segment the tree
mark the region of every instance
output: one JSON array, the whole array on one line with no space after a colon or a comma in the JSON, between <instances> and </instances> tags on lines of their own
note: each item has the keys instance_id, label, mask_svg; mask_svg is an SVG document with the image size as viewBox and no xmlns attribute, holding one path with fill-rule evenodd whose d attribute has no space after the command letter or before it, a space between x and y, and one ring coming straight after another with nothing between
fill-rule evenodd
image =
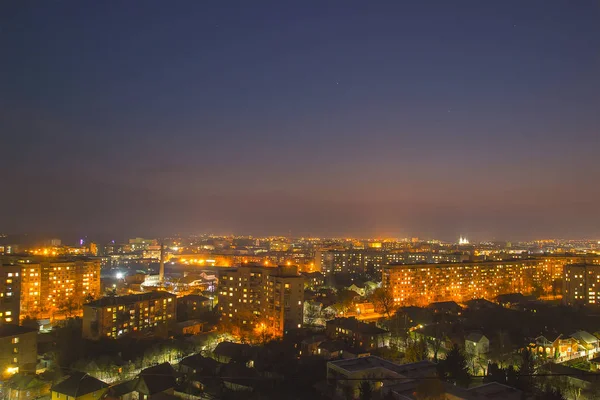
<instances>
[{"instance_id":1,"label":"tree","mask_svg":"<svg viewBox=\"0 0 600 400\"><path fill-rule=\"evenodd\" d=\"M441 361L438 365L440 376L450 382L466 387L470 382L471 378L469 374L467 360L462 350L455 343L451 350L447 354L445 359Z\"/></svg>"},{"instance_id":2,"label":"tree","mask_svg":"<svg viewBox=\"0 0 600 400\"><path fill-rule=\"evenodd\" d=\"M559 389L555 388L554 389L551 385L547 384L544 389L540 394L540 398L544 400L566 400L565 396L562 393Z\"/></svg>"},{"instance_id":3,"label":"tree","mask_svg":"<svg viewBox=\"0 0 600 400\"><path fill-rule=\"evenodd\" d=\"M359 399L362 400L371 400L373 396L373 388L370 382L368 381L363 381L360 383L359 390Z\"/></svg>"},{"instance_id":4,"label":"tree","mask_svg":"<svg viewBox=\"0 0 600 400\"><path fill-rule=\"evenodd\" d=\"M500 367L497 363L491 363L488 367L487 375L484 378L484 382L488 383L491 382L495 382L503 384L506 384L507 379L506 375L506 371Z\"/></svg>"},{"instance_id":5,"label":"tree","mask_svg":"<svg viewBox=\"0 0 600 400\"><path fill-rule=\"evenodd\" d=\"M518 369L517 385L516 386L526 394L530 394L534 391L533 376L536 371L534 360L531 351L527 349L521 350L521 360Z\"/></svg>"},{"instance_id":6,"label":"tree","mask_svg":"<svg viewBox=\"0 0 600 400\"><path fill-rule=\"evenodd\" d=\"M353 291L347 290L340 290L337 295L337 301L336 303L344 314L353 306L354 299L357 295L357 293Z\"/></svg>"},{"instance_id":7,"label":"tree","mask_svg":"<svg viewBox=\"0 0 600 400\"><path fill-rule=\"evenodd\" d=\"M391 291L384 288L378 288L374 290L372 296L373 302L378 309L381 310L388 319L391 318L392 313L395 311L393 295Z\"/></svg>"},{"instance_id":8,"label":"tree","mask_svg":"<svg viewBox=\"0 0 600 400\"><path fill-rule=\"evenodd\" d=\"M320 303L312 302L306 302L304 308L304 323L309 326L313 326L318 325L318 323L321 319L321 309L322 305Z\"/></svg>"},{"instance_id":9,"label":"tree","mask_svg":"<svg viewBox=\"0 0 600 400\"><path fill-rule=\"evenodd\" d=\"M414 340L409 342L407 347L405 356L408 362L415 362L422 361L427 359L427 345L424 339Z\"/></svg>"},{"instance_id":10,"label":"tree","mask_svg":"<svg viewBox=\"0 0 600 400\"><path fill-rule=\"evenodd\" d=\"M26 316L21 322L21 326L37 330L39 330L40 327L36 319L35 319L30 316Z\"/></svg>"}]
</instances>

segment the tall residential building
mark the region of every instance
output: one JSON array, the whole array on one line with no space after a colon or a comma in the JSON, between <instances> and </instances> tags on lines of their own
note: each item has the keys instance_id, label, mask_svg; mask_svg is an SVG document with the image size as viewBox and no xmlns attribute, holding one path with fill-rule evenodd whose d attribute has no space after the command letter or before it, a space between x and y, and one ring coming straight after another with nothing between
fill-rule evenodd
<instances>
[{"instance_id":1,"label":"tall residential building","mask_svg":"<svg viewBox=\"0 0 600 400\"><path fill-rule=\"evenodd\" d=\"M83 305L83 337L92 340L98 340L102 338L111 338L115 339L125 336L136 336L147 337L151 336L168 337L169 328L176 322L176 295L163 291L156 291L146 293L115 297L105 297Z\"/></svg>"},{"instance_id":2,"label":"tall residential building","mask_svg":"<svg viewBox=\"0 0 600 400\"><path fill-rule=\"evenodd\" d=\"M100 260L86 258L67 260L40 260L33 258L21 258L0 267L0 322L17 322L28 316L34 318L49 318L58 312L65 312L71 314L79 314L82 305L86 300L100 295Z\"/></svg>"},{"instance_id":3,"label":"tall residential building","mask_svg":"<svg viewBox=\"0 0 600 400\"><path fill-rule=\"evenodd\" d=\"M249 325L250 329L254 324L263 323L280 332L289 329L301 327L303 320L304 278L298 274L296 266L265 267L261 266L241 266L243 267L222 269L219 273L219 298L218 305L222 320L239 325Z\"/></svg>"},{"instance_id":4,"label":"tall residential building","mask_svg":"<svg viewBox=\"0 0 600 400\"><path fill-rule=\"evenodd\" d=\"M566 258L561 260L555 259L534 258L525 260L495 261L468 263L422 264L402 265L388 265L383 268L383 287L392 292L395 305L425 305L435 301L453 300L462 301L477 298L492 299L501 294L518 292L528 294L538 289L548 292L556 278L555 272L556 264L560 262L566 263L570 259Z\"/></svg>"},{"instance_id":5,"label":"tall residential building","mask_svg":"<svg viewBox=\"0 0 600 400\"><path fill-rule=\"evenodd\" d=\"M581 304L585 305L592 304L600 304L600 265L582 264L573 264L564 266L563 289L563 303L570 305L577 304Z\"/></svg>"}]
</instances>

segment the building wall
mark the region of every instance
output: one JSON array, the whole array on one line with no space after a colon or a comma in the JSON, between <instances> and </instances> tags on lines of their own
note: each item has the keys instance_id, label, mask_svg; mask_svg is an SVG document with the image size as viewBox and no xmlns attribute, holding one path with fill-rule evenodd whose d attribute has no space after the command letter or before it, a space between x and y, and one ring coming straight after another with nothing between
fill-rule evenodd
<instances>
[{"instance_id":1,"label":"building wall","mask_svg":"<svg viewBox=\"0 0 600 400\"><path fill-rule=\"evenodd\" d=\"M72 397L52 391L51 399L54 400L98 400L102 398L105 394L109 388L105 388L82 396L76 397Z\"/></svg>"},{"instance_id":2,"label":"building wall","mask_svg":"<svg viewBox=\"0 0 600 400\"><path fill-rule=\"evenodd\" d=\"M18 323L20 317L21 303L21 268L17 265L7 265L0 267L0 322L9 323Z\"/></svg>"},{"instance_id":3,"label":"building wall","mask_svg":"<svg viewBox=\"0 0 600 400\"><path fill-rule=\"evenodd\" d=\"M33 331L16 335L4 337L0 338L0 371L4 377L16 372L35 372L37 361L37 332ZM13 369L18 367L18 370Z\"/></svg>"},{"instance_id":4,"label":"building wall","mask_svg":"<svg viewBox=\"0 0 600 400\"><path fill-rule=\"evenodd\" d=\"M273 328L280 331L291 328L296 328L302 324L303 312L304 281L302 276L297 275L297 267L276 267L246 266L219 271L219 283L218 308L224 321L240 325L249 325L249 330L256 322L267 323Z\"/></svg>"},{"instance_id":5,"label":"building wall","mask_svg":"<svg viewBox=\"0 0 600 400\"><path fill-rule=\"evenodd\" d=\"M98 340L102 338L111 338L116 339L127 335L154 336L166 337L170 327L176 322L176 296L167 292L161 292L161 297L154 299L146 299L127 304L120 302L118 297L114 299L114 303L105 305L86 304L83 308L83 337L92 340Z\"/></svg>"},{"instance_id":6,"label":"building wall","mask_svg":"<svg viewBox=\"0 0 600 400\"><path fill-rule=\"evenodd\" d=\"M461 301L477 298L481 298L490 300L501 294L518 292L526 294L532 293L535 287L540 287L548 291L555 280L562 276L562 268L568 263L583 259L575 257L545 257L533 259L508 261L498 261L471 263L420 264L404 265L391 265L383 267L383 287L391 291L396 305L412 304L419 305L425 305L435 301L443 301L450 300Z\"/></svg>"},{"instance_id":7,"label":"building wall","mask_svg":"<svg viewBox=\"0 0 600 400\"><path fill-rule=\"evenodd\" d=\"M600 265L568 265L564 266L563 279L563 302L568 305L577 304L582 304L587 305L600 303Z\"/></svg>"},{"instance_id":8,"label":"building wall","mask_svg":"<svg viewBox=\"0 0 600 400\"><path fill-rule=\"evenodd\" d=\"M17 323L26 317L37 318L50 318L58 311L68 307L75 315L81 311L81 307L87 296L97 297L100 293L100 260L45 262L35 263L26 258L12 265L4 265L0 270L0 322Z\"/></svg>"}]
</instances>

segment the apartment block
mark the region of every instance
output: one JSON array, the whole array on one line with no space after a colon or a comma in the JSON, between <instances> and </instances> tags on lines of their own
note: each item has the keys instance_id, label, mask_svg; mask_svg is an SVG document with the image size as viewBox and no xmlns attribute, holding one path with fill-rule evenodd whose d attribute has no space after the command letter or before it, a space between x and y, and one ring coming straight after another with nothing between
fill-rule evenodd
<instances>
[{"instance_id":1,"label":"apartment block","mask_svg":"<svg viewBox=\"0 0 600 400\"><path fill-rule=\"evenodd\" d=\"M227 268L220 271L219 276L219 295L218 307L223 320L241 326L248 325L249 330L256 323L265 324L274 329L281 332L285 330L300 327L303 321L304 278L298 274L297 266L266 267L262 266L243 266L238 268Z\"/></svg>"},{"instance_id":2,"label":"apartment block","mask_svg":"<svg viewBox=\"0 0 600 400\"><path fill-rule=\"evenodd\" d=\"M563 303L570 305L580 304L581 305L600 304L600 265L584 264L573 264L564 266L563 289Z\"/></svg>"},{"instance_id":3,"label":"apartment block","mask_svg":"<svg viewBox=\"0 0 600 400\"><path fill-rule=\"evenodd\" d=\"M517 292L530 295L536 288L541 288L546 291L550 291L554 281L561 276L555 271L559 264L568 262L568 258L556 259L533 258L524 260L496 261L465 263L422 264L400 265L388 265L383 268L383 287L391 291L396 305L426 305L432 302L441 301L463 301L476 298L481 298L491 300L501 294Z\"/></svg>"},{"instance_id":4,"label":"apartment block","mask_svg":"<svg viewBox=\"0 0 600 400\"><path fill-rule=\"evenodd\" d=\"M5 378L18 372L31 373L35 373L37 361L37 331L32 329L12 324L2 324L0 327L0 374Z\"/></svg>"},{"instance_id":5,"label":"apartment block","mask_svg":"<svg viewBox=\"0 0 600 400\"><path fill-rule=\"evenodd\" d=\"M0 322L18 322L26 317L37 318L51 318L57 313L79 314L83 303L88 299L100 296L100 261L96 259L83 258L59 260L54 259L16 258L0 267Z\"/></svg>"},{"instance_id":6,"label":"apartment block","mask_svg":"<svg viewBox=\"0 0 600 400\"><path fill-rule=\"evenodd\" d=\"M176 321L176 296L166 291L156 291L147 293L113 297L105 297L83 305L83 337L92 340L98 340L102 338L110 338L115 339L127 336L152 337L150 336L167 337L169 330Z\"/></svg>"}]
</instances>

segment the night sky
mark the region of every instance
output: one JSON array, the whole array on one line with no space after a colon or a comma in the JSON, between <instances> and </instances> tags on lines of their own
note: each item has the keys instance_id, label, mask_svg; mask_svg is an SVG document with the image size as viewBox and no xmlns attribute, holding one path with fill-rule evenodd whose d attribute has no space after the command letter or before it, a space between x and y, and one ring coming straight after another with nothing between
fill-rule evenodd
<instances>
[{"instance_id":1,"label":"night sky","mask_svg":"<svg viewBox=\"0 0 600 400\"><path fill-rule=\"evenodd\" d=\"M0 6L0 114L2 190L0 197L0 231L102 235L160 235L203 232L253 234L330 235L458 238L461 233L472 239L600 238L600 7L598 1L301 1L73 1L3 2Z\"/></svg>"}]
</instances>

